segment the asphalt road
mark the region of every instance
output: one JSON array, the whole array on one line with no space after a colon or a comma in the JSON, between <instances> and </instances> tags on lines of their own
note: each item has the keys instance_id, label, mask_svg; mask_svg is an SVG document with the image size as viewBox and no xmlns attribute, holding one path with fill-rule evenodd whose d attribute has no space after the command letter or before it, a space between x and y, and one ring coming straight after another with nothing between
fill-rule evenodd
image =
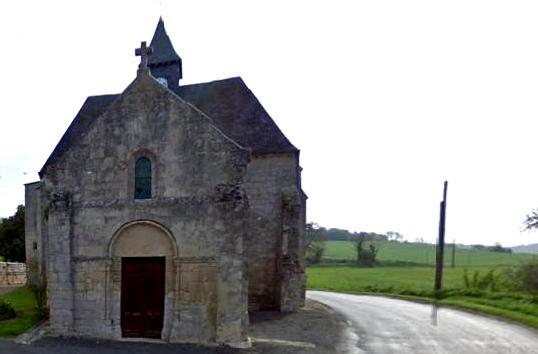
<instances>
[{"instance_id":1,"label":"asphalt road","mask_svg":"<svg viewBox=\"0 0 538 354\"><path fill-rule=\"evenodd\" d=\"M412 302L375 296L350 295L326 292L309 291L306 296L329 306L345 315L349 325L346 342L347 352L355 354L362 353L374 354L407 353L417 354L422 353L478 354L538 353L538 332L516 325L487 317L446 308L434 309L432 305L420 304Z\"/></svg>"}]
</instances>

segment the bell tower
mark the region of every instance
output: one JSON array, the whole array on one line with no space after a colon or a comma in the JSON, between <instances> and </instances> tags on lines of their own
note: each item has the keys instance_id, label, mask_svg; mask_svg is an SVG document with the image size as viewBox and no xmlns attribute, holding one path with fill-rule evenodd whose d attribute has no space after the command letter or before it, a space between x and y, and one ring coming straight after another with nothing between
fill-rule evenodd
<instances>
[{"instance_id":1,"label":"bell tower","mask_svg":"<svg viewBox=\"0 0 538 354\"><path fill-rule=\"evenodd\" d=\"M164 85L175 91L179 86L179 81L182 77L182 61L181 59L174 49L170 39L166 32L163 21L161 16L158 22L155 32L151 41L150 46L153 50L153 52L148 58L148 66L152 75Z\"/></svg>"}]
</instances>

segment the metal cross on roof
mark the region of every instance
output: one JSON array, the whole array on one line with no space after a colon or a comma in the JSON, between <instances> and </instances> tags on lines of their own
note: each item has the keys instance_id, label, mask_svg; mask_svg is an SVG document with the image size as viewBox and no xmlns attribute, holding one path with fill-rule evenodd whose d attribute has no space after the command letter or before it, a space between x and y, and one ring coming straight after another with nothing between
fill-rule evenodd
<instances>
[{"instance_id":1,"label":"metal cross on roof","mask_svg":"<svg viewBox=\"0 0 538 354\"><path fill-rule=\"evenodd\" d=\"M147 68L148 62L148 56L152 54L153 53L153 49L152 47L148 47L145 41L143 41L140 48L135 49L135 55L141 57L141 62L139 66L139 69L143 69Z\"/></svg>"}]
</instances>

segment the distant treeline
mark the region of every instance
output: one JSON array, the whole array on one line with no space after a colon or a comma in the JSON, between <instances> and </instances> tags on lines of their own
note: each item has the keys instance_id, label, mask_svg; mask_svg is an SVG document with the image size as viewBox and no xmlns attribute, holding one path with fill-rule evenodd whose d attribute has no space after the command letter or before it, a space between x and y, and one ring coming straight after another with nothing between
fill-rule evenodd
<instances>
[{"instance_id":1,"label":"distant treeline","mask_svg":"<svg viewBox=\"0 0 538 354\"><path fill-rule=\"evenodd\" d=\"M380 234L373 232L360 232L358 233L354 232L352 233L347 230L335 228L324 229L325 239L328 241L348 241L353 240L354 236L362 235L367 236L368 239L373 239L377 240L384 241L388 240L390 238L385 234Z\"/></svg>"},{"instance_id":2,"label":"distant treeline","mask_svg":"<svg viewBox=\"0 0 538 354\"><path fill-rule=\"evenodd\" d=\"M393 231L389 231L383 234L372 232L351 232L345 229L333 228L327 228L314 224L320 235L322 235L321 239L327 241L353 241L358 235L370 240L385 241L395 241L404 242L404 238L402 234ZM468 246L464 246L461 248L469 248L471 249L487 251L503 253L513 253L512 248L504 247L499 243L494 244L496 245L489 246L478 244ZM414 242L418 243L426 243L421 239Z\"/></svg>"},{"instance_id":3,"label":"distant treeline","mask_svg":"<svg viewBox=\"0 0 538 354\"><path fill-rule=\"evenodd\" d=\"M506 248L501 246L503 245L497 243L493 246L486 246L479 244L471 245L471 248L475 250L485 250L494 252L505 253L511 253L513 252L511 248Z\"/></svg>"},{"instance_id":4,"label":"distant treeline","mask_svg":"<svg viewBox=\"0 0 538 354\"><path fill-rule=\"evenodd\" d=\"M340 229L336 228L332 228L327 230L326 229L325 234L326 240L337 241L349 241L351 237L352 234L347 230Z\"/></svg>"}]
</instances>

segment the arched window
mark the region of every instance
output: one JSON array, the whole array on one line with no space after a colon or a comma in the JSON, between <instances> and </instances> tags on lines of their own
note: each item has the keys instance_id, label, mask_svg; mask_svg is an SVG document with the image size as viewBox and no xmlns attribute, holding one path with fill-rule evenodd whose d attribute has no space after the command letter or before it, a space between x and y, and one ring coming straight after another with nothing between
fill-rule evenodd
<instances>
[{"instance_id":1,"label":"arched window","mask_svg":"<svg viewBox=\"0 0 538 354\"><path fill-rule=\"evenodd\" d=\"M152 176L151 167L151 161L146 157L141 157L136 160L135 167L135 188L134 195L135 199L147 199L151 198L151 174Z\"/></svg>"}]
</instances>

